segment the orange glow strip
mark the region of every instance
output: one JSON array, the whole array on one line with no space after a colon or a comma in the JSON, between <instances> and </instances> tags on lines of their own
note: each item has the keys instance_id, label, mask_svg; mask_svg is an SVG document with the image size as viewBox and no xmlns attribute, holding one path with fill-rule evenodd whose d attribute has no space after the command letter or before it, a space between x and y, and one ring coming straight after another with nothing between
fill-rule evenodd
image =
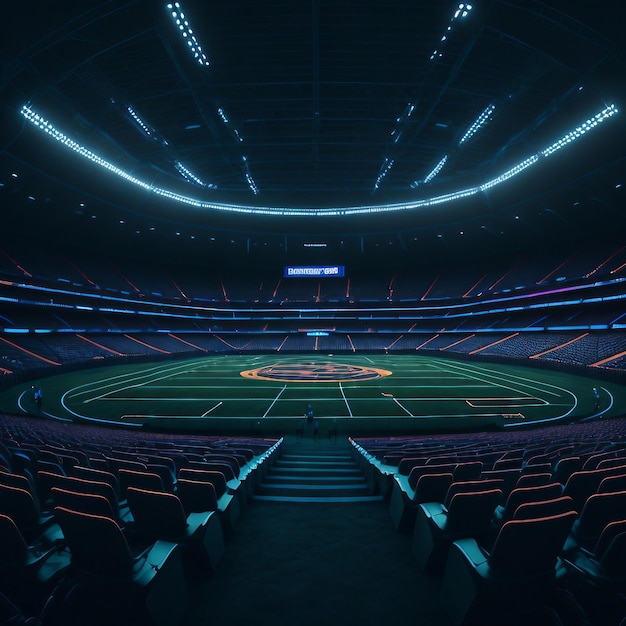
<instances>
[{"instance_id":1,"label":"orange glow strip","mask_svg":"<svg viewBox=\"0 0 626 626\"><path fill-rule=\"evenodd\" d=\"M465 298L469 297L469 294L487 277L488 273L485 273L471 288L461 297Z\"/></svg>"},{"instance_id":2,"label":"orange glow strip","mask_svg":"<svg viewBox=\"0 0 626 626\"><path fill-rule=\"evenodd\" d=\"M560 269L564 266L575 257L576 257L578 253L574 253L576 254L573 254L568 258L551 271L551 272L538 282L537 284L540 284L544 282L550 278Z\"/></svg>"},{"instance_id":3,"label":"orange glow strip","mask_svg":"<svg viewBox=\"0 0 626 626\"><path fill-rule=\"evenodd\" d=\"M610 271L610 274L613 274L617 273L626 267L626 262L616 268Z\"/></svg>"},{"instance_id":4,"label":"orange glow strip","mask_svg":"<svg viewBox=\"0 0 626 626\"><path fill-rule=\"evenodd\" d=\"M421 298L421 301L424 301L426 299L440 277L438 275L432 282L424 294Z\"/></svg>"},{"instance_id":5,"label":"orange glow strip","mask_svg":"<svg viewBox=\"0 0 626 626\"><path fill-rule=\"evenodd\" d=\"M403 336L404 335L401 335L389 345L385 347L385 350L387 350L394 346Z\"/></svg>"},{"instance_id":6,"label":"orange glow strip","mask_svg":"<svg viewBox=\"0 0 626 626\"><path fill-rule=\"evenodd\" d=\"M420 345L415 348L417 350L421 349L423 347L433 340L440 336L438 332L437 334L427 340Z\"/></svg>"},{"instance_id":7,"label":"orange glow strip","mask_svg":"<svg viewBox=\"0 0 626 626\"><path fill-rule=\"evenodd\" d=\"M229 302L229 300L225 286L221 276L220 277L220 282L221 288L225 302Z\"/></svg>"},{"instance_id":8,"label":"orange glow strip","mask_svg":"<svg viewBox=\"0 0 626 626\"><path fill-rule=\"evenodd\" d=\"M113 349L107 347L91 339L80 334L76 334L77 337L89 343L110 353L114 354L118 356L125 356L124 354Z\"/></svg>"},{"instance_id":9,"label":"orange glow strip","mask_svg":"<svg viewBox=\"0 0 626 626\"><path fill-rule=\"evenodd\" d=\"M472 334L455 342L447 346L440 348L440 351L444 351L450 348L470 339L476 335Z\"/></svg>"},{"instance_id":10,"label":"orange glow strip","mask_svg":"<svg viewBox=\"0 0 626 626\"><path fill-rule=\"evenodd\" d=\"M562 344L544 351L535 355L530 356L529 358L534 359L538 358L544 355L559 349L567 346L581 339L590 333L583 333L583 334Z\"/></svg>"},{"instance_id":11,"label":"orange glow strip","mask_svg":"<svg viewBox=\"0 0 626 626\"><path fill-rule=\"evenodd\" d=\"M519 331L506 337L493 342L487 345L477 349L470 352L468 353L471 355L476 354L484 350L499 344L503 342L513 338L518 335L519 335Z\"/></svg>"},{"instance_id":12,"label":"orange glow strip","mask_svg":"<svg viewBox=\"0 0 626 626\"><path fill-rule=\"evenodd\" d=\"M193 348L200 350L204 352L208 352L208 350L199 346L196 345L182 338L168 332L168 336L177 340L184 344L185 344Z\"/></svg>"},{"instance_id":13,"label":"orange glow strip","mask_svg":"<svg viewBox=\"0 0 626 626\"><path fill-rule=\"evenodd\" d=\"M158 348L138 339L127 334L124 334L123 336L137 343L155 351L166 354L171 354L171 352L165 350L160 348Z\"/></svg>"},{"instance_id":14,"label":"orange glow strip","mask_svg":"<svg viewBox=\"0 0 626 626\"><path fill-rule=\"evenodd\" d=\"M30 278L34 276L30 273L15 260L4 250L0 248L0 253L2 253L10 262L14 264L16 268L20 270L23 274Z\"/></svg>"},{"instance_id":15,"label":"orange glow strip","mask_svg":"<svg viewBox=\"0 0 626 626\"><path fill-rule=\"evenodd\" d=\"M132 289L134 289L137 294L141 296L143 296L144 295L138 287L127 277L113 264L111 264L114 269Z\"/></svg>"},{"instance_id":16,"label":"orange glow strip","mask_svg":"<svg viewBox=\"0 0 626 626\"><path fill-rule=\"evenodd\" d=\"M189 302L190 298L186 295L177 283L173 278L174 277L169 276L169 278L171 282L182 297Z\"/></svg>"},{"instance_id":17,"label":"orange glow strip","mask_svg":"<svg viewBox=\"0 0 626 626\"><path fill-rule=\"evenodd\" d=\"M349 334L348 333L347 338L350 344L351 348L353 352L356 352L356 349L351 338Z\"/></svg>"},{"instance_id":18,"label":"orange glow strip","mask_svg":"<svg viewBox=\"0 0 626 626\"><path fill-rule=\"evenodd\" d=\"M599 361L592 364L590 365L593 367L597 367L620 358L624 356L626 356L626 351L624 351L617 354Z\"/></svg>"},{"instance_id":19,"label":"orange glow strip","mask_svg":"<svg viewBox=\"0 0 626 626\"><path fill-rule=\"evenodd\" d=\"M3 337L0 337L0 341L1 340L15 348L23 352L43 361L51 365L60 366L61 364L46 358L14 343Z\"/></svg>"},{"instance_id":20,"label":"orange glow strip","mask_svg":"<svg viewBox=\"0 0 626 626\"><path fill-rule=\"evenodd\" d=\"M488 286L488 291L492 291L496 286L512 273L520 264L521 263L517 263L507 272L503 275L497 280L489 287Z\"/></svg>"},{"instance_id":21,"label":"orange glow strip","mask_svg":"<svg viewBox=\"0 0 626 626\"><path fill-rule=\"evenodd\" d=\"M95 282L91 279L79 268L71 261L69 259L68 261L70 264L78 273L81 276L92 286L96 287L97 286Z\"/></svg>"},{"instance_id":22,"label":"orange glow strip","mask_svg":"<svg viewBox=\"0 0 626 626\"><path fill-rule=\"evenodd\" d=\"M586 274L585 278L589 278L590 277L597 272L614 258L626 248L626 246L623 246L620 248L606 259L604 262L599 265L593 270L587 274Z\"/></svg>"}]
</instances>

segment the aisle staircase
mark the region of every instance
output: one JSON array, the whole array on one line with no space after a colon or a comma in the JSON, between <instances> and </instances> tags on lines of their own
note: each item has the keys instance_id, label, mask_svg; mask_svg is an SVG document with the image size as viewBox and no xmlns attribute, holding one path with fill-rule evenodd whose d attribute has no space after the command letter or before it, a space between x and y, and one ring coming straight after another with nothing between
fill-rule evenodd
<instances>
[{"instance_id":1,"label":"aisle staircase","mask_svg":"<svg viewBox=\"0 0 626 626\"><path fill-rule=\"evenodd\" d=\"M335 440L327 441L323 439L286 438L281 446L278 457L256 490L255 499L268 501L293 502L358 502L382 500L382 496L374 495L355 459L352 454L352 449L347 440Z\"/></svg>"}]
</instances>

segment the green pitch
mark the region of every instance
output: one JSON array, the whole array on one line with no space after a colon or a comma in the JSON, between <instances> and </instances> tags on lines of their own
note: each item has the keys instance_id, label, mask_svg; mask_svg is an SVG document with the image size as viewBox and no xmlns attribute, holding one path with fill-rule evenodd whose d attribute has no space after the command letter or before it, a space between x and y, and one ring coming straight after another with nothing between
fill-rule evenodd
<instances>
[{"instance_id":1,"label":"green pitch","mask_svg":"<svg viewBox=\"0 0 626 626\"><path fill-rule=\"evenodd\" d=\"M626 386L546 370L413 355L307 355L226 355L146 364L120 365L53 376L32 383L43 390L43 403L40 411L33 401L31 383L11 389L0 395L0 408L9 412L41 413L52 419L115 422L133 428L147 426L155 428L204 430L219 425L229 429L258 428L271 424L273 430L292 427L302 421L307 404L311 402L322 431L332 423L361 425L365 431L376 426L391 431L431 428L462 429L497 423L500 427L511 428L530 423L622 415L626 406ZM599 390L600 400L597 407L593 387Z\"/></svg>"}]
</instances>

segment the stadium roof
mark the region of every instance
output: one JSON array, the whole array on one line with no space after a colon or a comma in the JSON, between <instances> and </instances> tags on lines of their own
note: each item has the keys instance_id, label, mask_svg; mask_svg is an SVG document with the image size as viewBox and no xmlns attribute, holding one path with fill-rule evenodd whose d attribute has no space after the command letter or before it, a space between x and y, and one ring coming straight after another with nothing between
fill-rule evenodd
<instances>
[{"instance_id":1,"label":"stadium roof","mask_svg":"<svg viewBox=\"0 0 626 626\"><path fill-rule=\"evenodd\" d=\"M96 220L99 233L110 237L122 229L138 235L160 232L166 236L245 241L245 249L258 244L295 248L307 242L346 246L358 252L375 245L423 249L463 239L466 247L568 236L579 238L596 229L623 227L626 54L621 29L626 10L614 2L483 0L473 2L390 0L386 2L298 0L211 2L196 0L111 0L88 3L72 1L10 4L2 40L0 191L11 208L4 221L21 229L39 224L46 233L88 232Z\"/></svg>"}]
</instances>

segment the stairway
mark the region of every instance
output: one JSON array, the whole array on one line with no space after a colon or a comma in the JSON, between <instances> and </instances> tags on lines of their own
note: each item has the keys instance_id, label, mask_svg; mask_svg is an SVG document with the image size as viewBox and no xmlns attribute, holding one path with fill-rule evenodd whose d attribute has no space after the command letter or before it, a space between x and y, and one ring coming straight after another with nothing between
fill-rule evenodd
<instances>
[{"instance_id":1,"label":"stairway","mask_svg":"<svg viewBox=\"0 0 626 626\"><path fill-rule=\"evenodd\" d=\"M263 479L262 483L258 486L254 497L258 500L288 502L362 502L382 500L382 496L374 495L355 459L348 441L332 441L286 438L281 446L278 457Z\"/></svg>"}]
</instances>

